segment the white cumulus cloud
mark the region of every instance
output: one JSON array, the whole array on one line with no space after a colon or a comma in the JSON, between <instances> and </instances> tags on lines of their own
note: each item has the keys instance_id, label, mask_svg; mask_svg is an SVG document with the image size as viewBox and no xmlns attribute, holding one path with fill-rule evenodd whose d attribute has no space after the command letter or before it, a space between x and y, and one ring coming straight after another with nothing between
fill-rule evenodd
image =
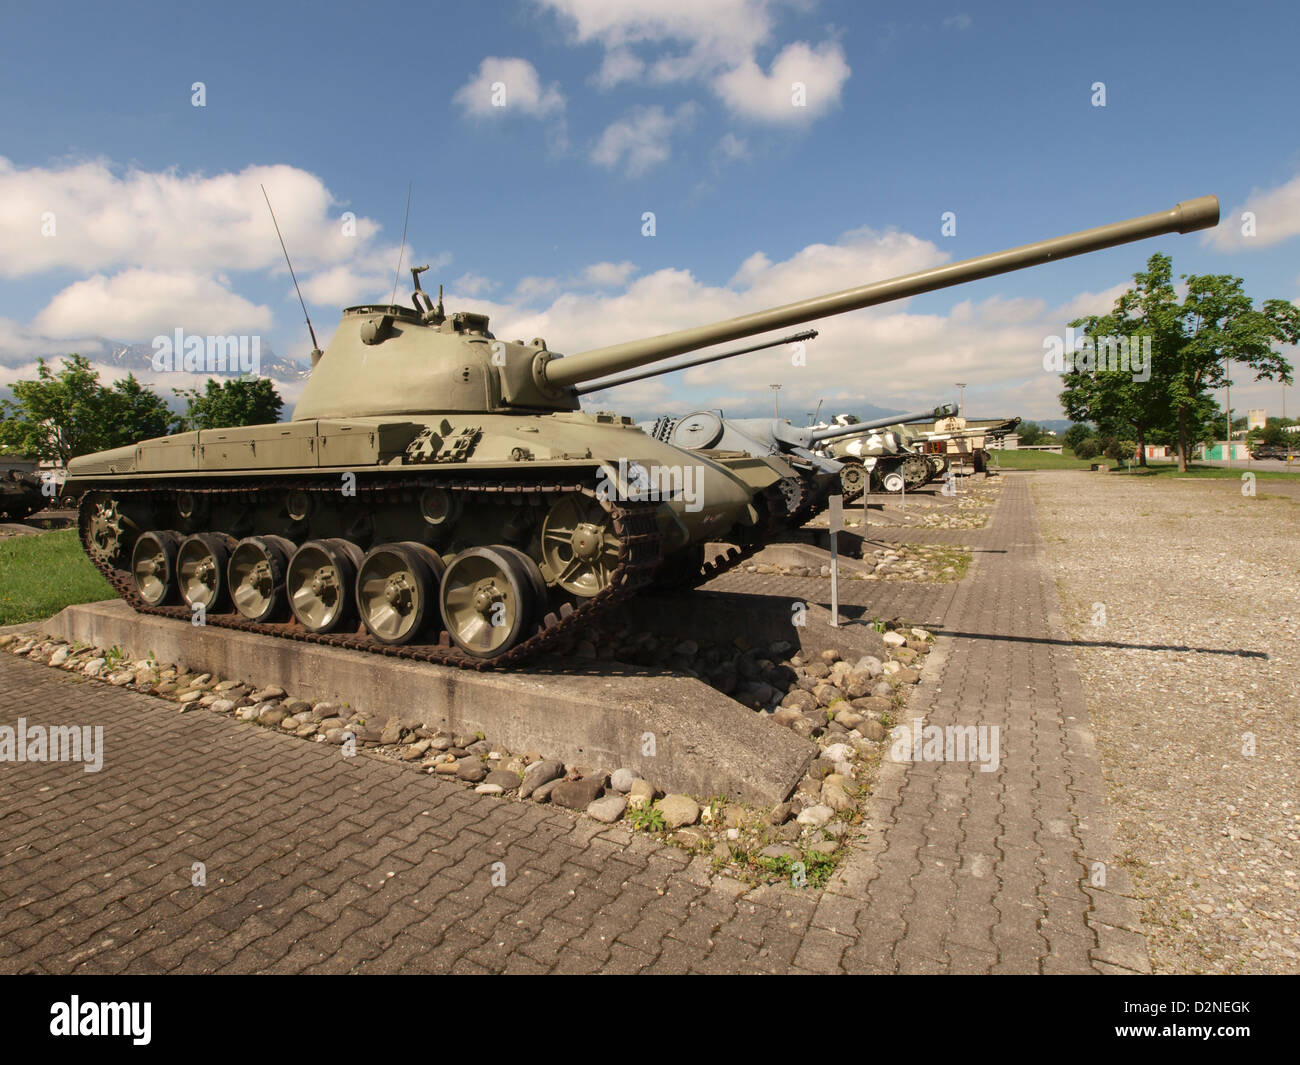
<instances>
[{"instance_id":1,"label":"white cumulus cloud","mask_svg":"<svg viewBox=\"0 0 1300 1065\"><path fill-rule=\"evenodd\" d=\"M296 266L304 268L348 259L372 239L380 226L362 214L347 222L344 207L317 176L292 166L250 166L239 172L210 175L131 169L121 173L104 160L23 169L0 157L0 276L12 278L58 269L86 272L122 266L189 269L198 263L211 270L263 269L282 265L282 254L260 186L265 185Z\"/></svg>"},{"instance_id":2,"label":"white cumulus cloud","mask_svg":"<svg viewBox=\"0 0 1300 1065\"><path fill-rule=\"evenodd\" d=\"M774 59L768 72L764 72L752 58L718 77L716 91L732 111L747 118L780 123L790 123L818 117L838 105L843 85L851 74L841 46L836 42L828 42L815 47L803 42L794 42L781 51Z\"/></svg>"},{"instance_id":3,"label":"white cumulus cloud","mask_svg":"<svg viewBox=\"0 0 1300 1065\"><path fill-rule=\"evenodd\" d=\"M1300 235L1300 174L1274 189L1254 189L1246 201L1223 214L1219 225L1202 236L1202 241L1224 251L1248 250L1270 246ZM1253 215L1253 219L1242 217L1248 212Z\"/></svg>"},{"instance_id":4,"label":"white cumulus cloud","mask_svg":"<svg viewBox=\"0 0 1300 1065\"><path fill-rule=\"evenodd\" d=\"M34 319L32 328L49 337L92 335L120 338L143 338L170 333L177 328L203 335L255 332L269 328L273 319L269 308L252 303L231 290L225 278L193 273L130 269L110 277L99 273L62 289Z\"/></svg>"},{"instance_id":5,"label":"white cumulus cloud","mask_svg":"<svg viewBox=\"0 0 1300 1065\"><path fill-rule=\"evenodd\" d=\"M670 114L658 105L634 109L630 114L610 124L592 148L590 157L594 162L611 170L623 166L628 177L636 177L671 158L673 136L691 127L698 112L698 106L687 101Z\"/></svg>"},{"instance_id":6,"label":"white cumulus cloud","mask_svg":"<svg viewBox=\"0 0 1300 1065\"><path fill-rule=\"evenodd\" d=\"M524 58L490 56L483 59L478 70L453 96L453 101L469 116L480 117L521 113L533 117L543 117L564 111L565 100L557 85L544 86L534 65Z\"/></svg>"},{"instance_id":7,"label":"white cumulus cloud","mask_svg":"<svg viewBox=\"0 0 1300 1065\"><path fill-rule=\"evenodd\" d=\"M536 0L568 26L576 44L599 43L604 49L602 64L592 80L603 90L632 80L658 84L700 82L709 86L731 111L750 120L783 123L820 116L839 103L842 88L850 73L842 48L832 40L814 46L800 41L780 47L764 72L758 53L776 44L776 12L783 7L805 10L811 5L797 0L646 0ZM808 106L790 111L791 84L795 80L808 85Z\"/></svg>"}]
</instances>

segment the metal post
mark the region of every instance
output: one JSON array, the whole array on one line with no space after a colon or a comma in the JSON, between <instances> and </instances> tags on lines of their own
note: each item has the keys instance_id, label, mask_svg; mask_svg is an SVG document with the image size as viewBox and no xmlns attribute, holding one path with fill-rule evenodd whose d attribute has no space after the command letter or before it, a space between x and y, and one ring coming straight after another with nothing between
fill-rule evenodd
<instances>
[{"instance_id":1,"label":"metal post","mask_svg":"<svg viewBox=\"0 0 1300 1065\"><path fill-rule=\"evenodd\" d=\"M829 497L829 526L831 549L831 626L839 627L838 596L838 536L843 520L842 504L844 499L840 493Z\"/></svg>"}]
</instances>

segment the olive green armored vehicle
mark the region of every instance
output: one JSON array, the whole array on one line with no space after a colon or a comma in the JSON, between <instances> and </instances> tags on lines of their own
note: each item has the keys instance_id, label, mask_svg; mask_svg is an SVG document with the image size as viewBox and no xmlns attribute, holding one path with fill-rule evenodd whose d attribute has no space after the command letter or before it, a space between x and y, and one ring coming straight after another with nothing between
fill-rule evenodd
<instances>
[{"instance_id":1,"label":"olive green armored vehicle","mask_svg":"<svg viewBox=\"0 0 1300 1065\"><path fill-rule=\"evenodd\" d=\"M35 462L19 467L0 468L0 520L20 522L29 516L45 508L51 501L43 494L40 476L34 470Z\"/></svg>"},{"instance_id":2,"label":"olive green armored vehicle","mask_svg":"<svg viewBox=\"0 0 1300 1065\"><path fill-rule=\"evenodd\" d=\"M416 285L411 307L384 305L349 307L325 352L313 351L313 370L290 422L184 433L74 459L66 491L80 496L79 531L87 554L136 611L456 665L511 663L561 643L593 614L656 580L701 579L729 566L781 532L788 517L780 487L794 473L779 456L688 452L644 434L626 417L580 410L578 384L736 339L1155 235L1201 229L1218 223L1218 201L1209 196L1154 214L708 325L567 356L552 352L543 339L498 341L483 314L446 312ZM734 545L721 560L701 565L705 543Z\"/></svg>"}]
</instances>

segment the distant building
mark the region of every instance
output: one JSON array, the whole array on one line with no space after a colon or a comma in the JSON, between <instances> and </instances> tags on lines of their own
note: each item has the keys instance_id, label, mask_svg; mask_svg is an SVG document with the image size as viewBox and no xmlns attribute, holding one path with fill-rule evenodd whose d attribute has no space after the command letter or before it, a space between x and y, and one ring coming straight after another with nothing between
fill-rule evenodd
<instances>
[{"instance_id":1,"label":"distant building","mask_svg":"<svg viewBox=\"0 0 1300 1065\"><path fill-rule=\"evenodd\" d=\"M1209 445L1199 445L1197 457L1209 461L1235 460L1240 459L1245 460L1249 459L1249 449L1244 442L1232 441L1231 446L1231 453L1228 452L1229 443L1221 440Z\"/></svg>"},{"instance_id":2,"label":"distant building","mask_svg":"<svg viewBox=\"0 0 1300 1065\"><path fill-rule=\"evenodd\" d=\"M1174 449L1169 445L1145 444L1145 454L1147 460L1158 459L1172 459L1174 456Z\"/></svg>"}]
</instances>

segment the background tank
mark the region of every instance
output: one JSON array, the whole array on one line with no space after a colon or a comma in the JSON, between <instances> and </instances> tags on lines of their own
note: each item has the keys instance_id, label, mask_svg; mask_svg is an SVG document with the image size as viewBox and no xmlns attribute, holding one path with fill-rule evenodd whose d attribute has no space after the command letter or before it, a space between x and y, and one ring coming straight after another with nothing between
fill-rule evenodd
<instances>
[{"instance_id":1,"label":"background tank","mask_svg":"<svg viewBox=\"0 0 1300 1065\"><path fill-rule=\"evenodd\" d=\"M944 472L947 466L945 461L933 462L918 443L917 438L900 419L869 425L849 424L853 431L826 441L823 452L841 463L841 485L846 501L862 495L869 485L871 491L893 493L918 489ZM948 406L935 412L935 418L947 417L956 412L954 406Z\"/></svg>"},{"instance_id":2,"label":"background tank","mask_svg":"<svg viewBox=\"0 0 1300 1065\"><path fill-rule=\"evenodd\" d=\"M736 455L720 460L655 440L618 415L581 413L576 385L711 345L1158 234L1203 228L1217 223L1217 201L1208 196L1163 212L691 329L561 358L540 339L499 341L480 314L448 314L416 285L412 308L373 305L348 308L326 352L313 351L313 371L290 422L174 435L72 460L67 492L81 496L79 524L85 550L137 610L264 632L465 665L519 660L571 637L584 619L660 575L692 567L704 542L731 542L733 563L783 528L779 483L792 472L779 457Z\"/></svg>"},{"instance_id":3,"label":"background tank","mask_svg":"<svg viewBox=\"0 0 1300 1065\"><path fill-rule=\"evenodd\" d=\"M864 486L853 479L854 468L865 469L860 461L846 462L831 449L838 440L850 437L861 440L865 431L912 421L929 422L955 414L955 406L948 405L904 415L892 415L872 421L798 427L784 419L726 419L720 411L698 411L680 418L662 417L654 422L640 425L651 436L683 448L721 458L727 451L759 456L782 456L801 476L783 485L787 500L787 511L792 520L806 520L820 510L836 484L846 481L848 495L860 494Z\"/></svg>"},{"instance_id":4,"label":"background tank","mask_svg":"<svg viewBox=\"0 0 1300 1065\"><path fill-rule=\"evenodd\" d=\"M20 466L5 466L0 463L0 520L18 522L45 508L51 502L42 492L41 478L34 470L35 462Z\"/></svg>"},{"instance_id":5,"label":"background tank","mask_svg":"<svg viewBox=\"0 0 1300 1065\"><path fill-rule=\"evenodd\" d=\"M906 431L917 448L924 451L932 461L940 459L949 467L965 473L983 473L987 471L989 455L986 445L990 440L1000 440L1020 424L1021 418L977 420L972 426L964 417L954 416L937 420L932 426L914 425Z\"/></svg>"}]
</instances>

